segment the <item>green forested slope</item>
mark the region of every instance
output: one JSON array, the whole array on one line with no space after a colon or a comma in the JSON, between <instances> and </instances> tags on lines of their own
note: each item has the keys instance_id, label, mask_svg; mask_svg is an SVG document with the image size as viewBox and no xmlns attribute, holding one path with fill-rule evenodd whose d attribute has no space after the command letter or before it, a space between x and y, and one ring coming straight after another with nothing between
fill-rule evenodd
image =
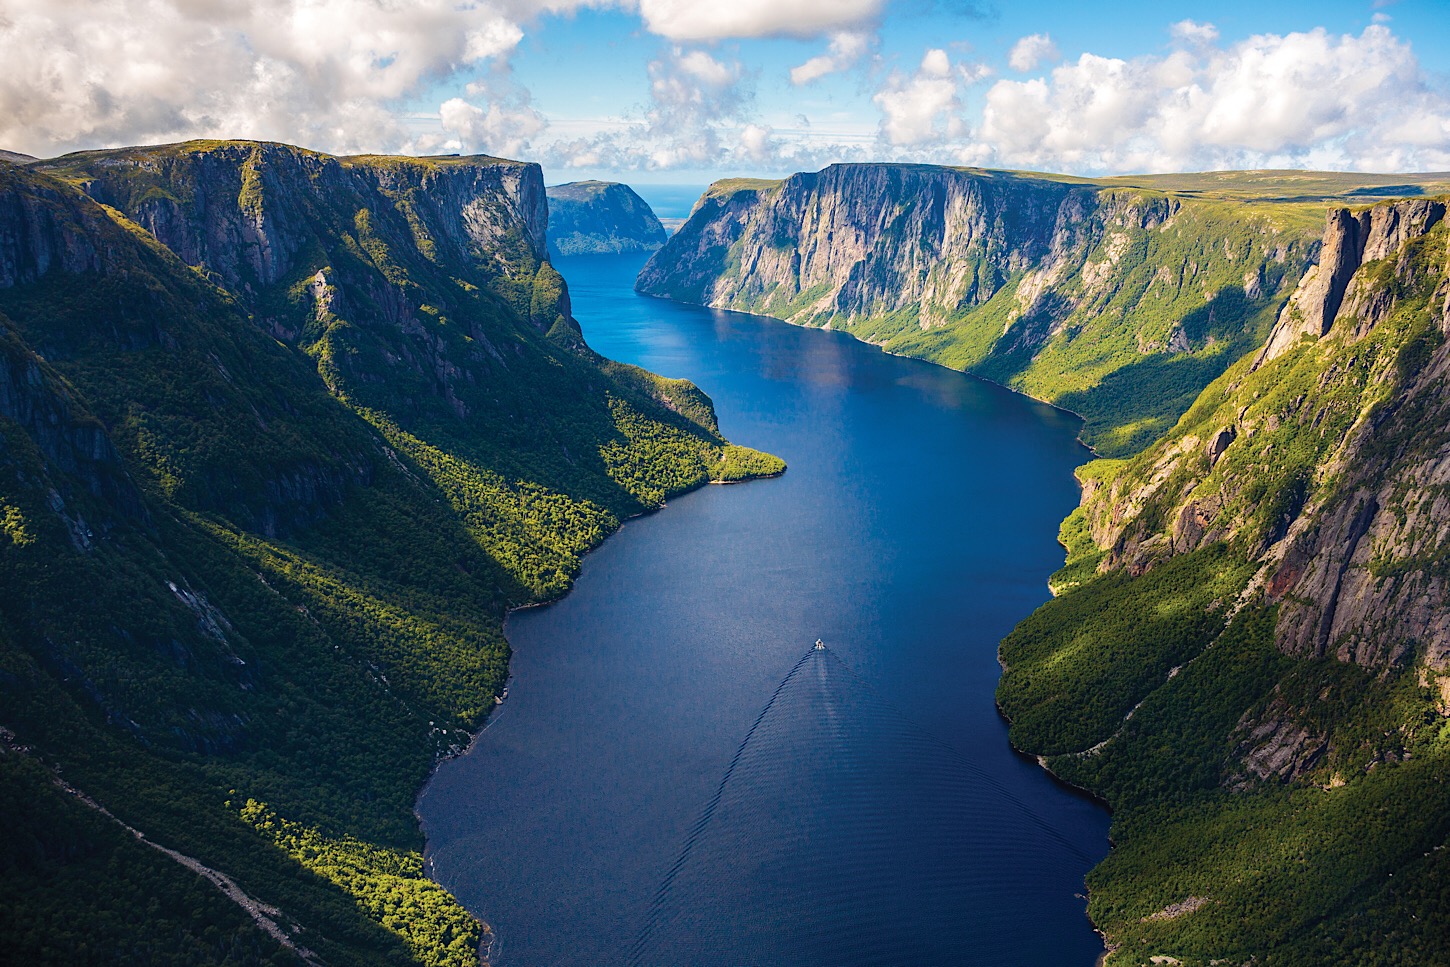
<instances>
[{"instance_id":1,"label":"green forested slope","mask_svg":"<svg viewBox=\"0 0 1450 967\"><path fill-rule=\"evenodd\" d=\"M506 607L561 594L587 551L629 516L703 482L783 469L775 458L727 445L717 432L709 399L692 386L599 359L583 343L562 281L543 258L544 194L537 167L486 159L336 159L275 144L198 143L70 156L42 166L0 166L0 727L4 842L5 960L30 963L120 962L253 963L314 955L320 963L477 963L480 926L422 874L413 798L439 755L462 748L504 684L508 654L500 626ZM197 873L127 834L117 821L233 880L291 937L288 949ZM111 814L110 819L57 785L57 776Z\"/></svg>"},{"instance_id":2,"label":"green forested slope","mask_svg":"<svg viewBox=\"0 0 1450 967\"><path fill-rule=\"evenodd\" d=\"M552 186L547 189L550 210L548 240L549 252L560 255L580 255L654 251L666 241L666 232L649 205L627 185L613 182L584 181Z\"/></svg>"},{"instance_id":3,"label":"green forested slope","mask_svg":"<svg viewBox=\"0 0 1450 967\"><path fill-rule=\"evenodd\" d=\"M1305 268L1312 263L1324 209L1339 198L1412 193L1450 184L1445 176L1383 176L1302 172L1234 172L1089 180L1055 175L916 165L838 165L777 181L731 179L711 185L686 223L640 273L639 291L685 301L766 314L800 324L836 328L891 351L961 368L1083 415L1083 439L1106 456L1136 453L1169 430L1202 390L1240 356L1261 343Z\"/></svg>"},{"instance_id":4,"label":"green forested slope","mask_svg":"<svg viewBox=\"0 0 1450 967\"><path fill-rule=\"evenodd\" d=\"M1266 350L1244 357L1206 389L1169 435L1134 458L1083 467L1084 501L1062 527L1069 562L1053 581L1057 595L1001 644L1006 670L998 694L1016 746L1043 756L1056 773L1103 796L1114 807L1113 852L1089 877L1091 915L1114 947L1108 963L1261 964L1450 964L1450 618L1445 548L1450 545L1450 341L1450 252L1443 200L1423 200L1330 216L1323 249L1344 271L1322 264L1300 286Z\"/></svg>"}]
</instances>

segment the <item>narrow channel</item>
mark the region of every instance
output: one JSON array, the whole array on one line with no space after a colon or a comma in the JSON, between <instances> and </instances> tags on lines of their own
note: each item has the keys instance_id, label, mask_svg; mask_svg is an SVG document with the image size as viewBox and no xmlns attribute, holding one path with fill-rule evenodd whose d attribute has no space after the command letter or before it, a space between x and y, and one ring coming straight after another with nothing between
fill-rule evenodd
<instances>
[{"instance_id":1,"label":"narrow channel","mask_svg":"<svg viewBox=\"0 0 1450 967\"><path fill-rule=\"evenodd\" d=\"M1085 914L1083 875L1107 853L1108 815L1011 751L994 703L997 641L1047 597L1045 577L1061 563L1056 527L1077 500L1071 469L1086 460L1074 417L959 373L886 354L841 334L639 297L631 289L643 255L559 259L587 340L601 354L695 382L711 395L728 438L783 456L791 469L780 479L698 490L625 527L588 558L574 591L556 605L514 614L506 629L514 649L510 697L470 753L443 765L419 803L436 877L498 932L494 963L511 967L546 965L1091 965L1103 949Z\"/></svg>"}]
</instances>

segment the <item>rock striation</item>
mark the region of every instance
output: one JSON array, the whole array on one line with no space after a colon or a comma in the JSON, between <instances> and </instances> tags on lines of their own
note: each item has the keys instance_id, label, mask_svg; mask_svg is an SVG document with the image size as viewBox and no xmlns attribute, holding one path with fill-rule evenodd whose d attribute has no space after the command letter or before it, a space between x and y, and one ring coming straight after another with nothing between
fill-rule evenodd
<instances>
[{"instance_id":1,"label":"rock striation","mask_svg":"<svg viewBox=\"0 0 1450 967\"><path fill-rule=\"evenodd\" d=\"M1084 437L1105 453L1130 453L1169 428L1205 384L1266 334L1277 310L1315 254L1316 238L1308 226L1251 205L1232 208L1183 194L1047 176L917 165L854 164L794 175L780 182L737 180L718 182L700 199L687 222L639 273L638 291L683 301L772 315L791 322L842 330L894 352L924 357L985 376L1079 412L1089 421Z\"/></svg>"},{"instance_id":2,"label":"rock striation","mask_svg":"<svg viewBox=\"0 0 1450 967\"><path fill-rule=\"evenodd\" d=\"M666 232L648 204L627 185L611 182L583 181L549 187L546 191L549 205L549 252L559 255L609 254L658 250L666 241Z\"/></svg>"},{"instance_id":3,"label":"rock striation","mask_svg":"<svg viewBox=\"0 0 1450 967\"><path fill-rule=\"evenodd\" d=\"M330 964L427 963L478 967L482 926L426 874L414 802L438 757L462 751L508 679L507 609L564 594L587 552L628 518L713 479L743 479L784 470L778 459L726 443L699 388L601 358L583 341L563 279L546 258L547 204L539 166L490 158L333 157L282 144L191 142L76 154L21 166L0 161L0 789L30 791L0 798L0 819L21 851L4 851L4 897L7 955L24 962L104 956L208 964L288 956L255 909ZM67 783L188 864L157 861L107 825L36 807L63 764Z\"/></svg>"}]
</instances>

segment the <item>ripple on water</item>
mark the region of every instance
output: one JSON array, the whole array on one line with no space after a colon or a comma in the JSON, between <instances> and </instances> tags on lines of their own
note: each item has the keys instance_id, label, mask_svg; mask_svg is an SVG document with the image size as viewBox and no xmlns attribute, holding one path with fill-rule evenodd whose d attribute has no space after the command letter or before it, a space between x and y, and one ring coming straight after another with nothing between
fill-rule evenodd
<instances>
[{"instance_id":1,"label":"ripple on water","mask_svg":"<svg viewBox=\"0 0 1450 967\"><path fill-rule=\"evenodd\" d=\"M1043 868L1057 869L1066 881L1076 880L1087 857L975 764L970 754L918 727L829 650L811 650L790 670L750 730L659 887L647 921L628 954L630 965L777 963L883 964L1009 963L1017 930L1032 930L1031 921L1011 911L1032 908L1041 892ZM730 895L736 916L722 922L716 897ZM1026 859L1033 872L1013 876Z\"/></svg>"}]
</instances>

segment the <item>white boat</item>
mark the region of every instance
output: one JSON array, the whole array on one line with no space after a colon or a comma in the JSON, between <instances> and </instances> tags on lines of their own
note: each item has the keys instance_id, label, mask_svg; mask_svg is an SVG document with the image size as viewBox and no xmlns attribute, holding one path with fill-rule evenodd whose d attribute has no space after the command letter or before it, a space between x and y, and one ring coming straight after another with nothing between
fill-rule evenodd
<instances>
[{"instance_id":1,"label":"white boat","mask_svg":"<svg viewBox=\"0 0 1450 967\"><path fill-rule=\"evenodd\" d=\"M815 650L825 650L825 646L822 640L818 638L815 642L814 647Z\"/></svg>"}]
</instances>

